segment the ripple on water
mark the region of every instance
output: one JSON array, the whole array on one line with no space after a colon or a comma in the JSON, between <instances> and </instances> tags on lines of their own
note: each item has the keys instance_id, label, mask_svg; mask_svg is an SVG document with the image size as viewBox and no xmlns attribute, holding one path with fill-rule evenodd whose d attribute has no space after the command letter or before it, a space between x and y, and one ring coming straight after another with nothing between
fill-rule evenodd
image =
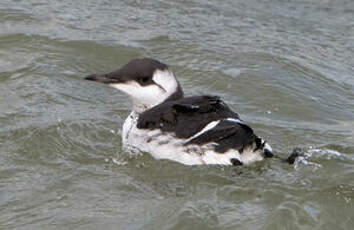
<instances>
[{"instance_id":1,"label":"ripple on water","mask_svg":"<svg viewBox=\"0 0 354 230\"><path fill-rule=\"evenodd\" d=\"M353 115L354 110L352 28L353 2L313 1L300 2L271 0L263 1L240 1L228 0L216 3L204 0L184 2L170 1L52 1L23 1L1 0L0 6L0 228L9 229L105 229L234 229L353 229L354 176ZM281 157L287 157L295 146L305 149L304 160L312 164L298 164L297 169L274 158L250 167L195 166L190 167L167 161L156 161L148 155L131 157L121 149L120 128L131 107L127 97L105 86L83 81L83 76L93 73L102 73L117 69L131 59L145 56L156 58L169 64L184 87L186 95L205 94L218 94L251 125L259 135L266 138Z\"/></svg>"}]
</instances>

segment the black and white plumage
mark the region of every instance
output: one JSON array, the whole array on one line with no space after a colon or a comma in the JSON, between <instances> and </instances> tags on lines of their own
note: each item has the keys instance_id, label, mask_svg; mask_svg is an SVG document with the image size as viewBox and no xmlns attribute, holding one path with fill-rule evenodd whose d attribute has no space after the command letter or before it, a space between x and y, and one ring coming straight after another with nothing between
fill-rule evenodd
<instances>
[{"instance_id":1,"label":"black and white plumage","mask_svg":"<svg viewBox=\"0 0 354 230\"><path fill-rule=\"evenodd\" d=\"M87 76L86 79L107 84L128 94L133 99L133 110L126 120L123 125L123 144L125 148L134 151L147 152L157 159L168 159L189 165L202 164L245 165L273 156L271 147L262 139L256 136L251 128L217 96L204 96L184 97L181 86L168 66L156 60L145 58L143 59L134 59L117 71L100 75L96 74Z\"/></svg>"}]
</instances>

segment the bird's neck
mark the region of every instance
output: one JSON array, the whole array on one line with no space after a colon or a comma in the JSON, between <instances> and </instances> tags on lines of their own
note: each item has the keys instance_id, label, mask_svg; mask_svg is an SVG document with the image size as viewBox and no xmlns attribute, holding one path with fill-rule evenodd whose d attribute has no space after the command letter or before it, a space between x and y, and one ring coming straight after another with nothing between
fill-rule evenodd
<instances>
[{"instance_id":1,"label":"bird's neck","mask_svg":"<svg viewBox=\"0 0 354 230\"><path fill-rule=\"evenodd\" d=\"M175 92L171 93L165 100L158 102L154 104L142 103L144 102L138 101L133 99L133 112L139 114L147 110L151 109L151 108L168 101L173 101L181 99L184 97L184 94L182 89L179 84Z\"/></svg>"}]
</instances>

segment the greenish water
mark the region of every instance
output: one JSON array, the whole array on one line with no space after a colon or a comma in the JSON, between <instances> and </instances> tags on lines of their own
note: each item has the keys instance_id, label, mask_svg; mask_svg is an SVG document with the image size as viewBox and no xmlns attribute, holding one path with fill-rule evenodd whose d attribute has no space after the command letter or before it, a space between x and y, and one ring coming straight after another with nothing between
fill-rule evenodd
<instances>
[{"instance_id":1,"label":"greenish water","mask_svg":"<svg viewBox=\"0 0 354 230\"><path fill-rule=\"evenodd\" d=\"M0 4L0 229L256 229L354 229L354 39L354 1L283 1L279 0L223 1L144 1L82 0L76 1L2 0ZM121 126L130 109L130 103L127 97L114 89L82 80L86 74L105 72L117 69L131 59L144 56L156 58L168 64L178 77L187 95L210 94L219 95L253 127L258 134L268 140L278 155L286 158L295 147L305 148L307 157L295 167L271 159L251 167L194 166L190 167L167 161L157 161L148 156L130 157L121 150Z\"/></svg>"}]
</instances>

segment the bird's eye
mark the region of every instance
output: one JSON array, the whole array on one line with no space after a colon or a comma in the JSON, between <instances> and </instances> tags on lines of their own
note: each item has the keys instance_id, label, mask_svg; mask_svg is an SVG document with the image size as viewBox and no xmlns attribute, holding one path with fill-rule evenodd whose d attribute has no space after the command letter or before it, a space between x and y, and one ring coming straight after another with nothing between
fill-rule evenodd
<instances>
[{"instance_id":1,"label":"bird's eye","mask_svg":"<svg viewBox=\"0 0 354 230\"><path fill-rule=\"evenodd\" d=\"M139 78L139 82L142 84L145 84L149 82L150 81L150 77L147 76Z\"/></svg>"}]
</instances>

